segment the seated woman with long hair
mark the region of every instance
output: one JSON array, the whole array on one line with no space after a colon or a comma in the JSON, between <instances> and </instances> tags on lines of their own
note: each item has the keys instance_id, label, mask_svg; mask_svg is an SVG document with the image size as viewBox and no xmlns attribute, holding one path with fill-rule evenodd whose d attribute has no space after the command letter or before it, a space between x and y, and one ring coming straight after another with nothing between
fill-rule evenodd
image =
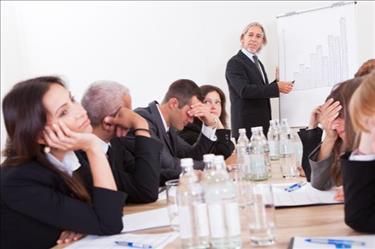
<instances>
[{"instance_id":1,"label":"seated woman with long hair","mask_svg":"<svg viewBox=\"0 0 375 249\"><path fill-rule=\"evenodd\" d=\"M79 103L75 102L60 78L47 76L30 79L16 84L3 99L3 112L5 125L8 136L4 154L6 158L1 167L1 248L49 248L55 245L58 240L70 231L83 234L108 235L119 233L122 229L122 209L126 197L124 193L118 191L108 162L97 137L91 133L92 127L85 111ZM86 152L93 178L93 190L90 195L80 180L73 172L81 166L73 151L81 149Z\"/></svg>"},{"instance_id":2,"label":"seated woman with long hair","mask_svg":"<svg viewBox=\"0 0 375 249\"><path fill-rule=\"evenodd\" d=\"M229 157L232 153L234 149L234 145L230 139L230 135L231 131L227 127L227 113L225 109L226 101L225 95L221 89L215 86L211 85L202 85L200 87L203 100L202 102L206 105L212 115L216 116L215 122L216 122L215 126L216 130L215 134L217 138L216 142L212 148L209 153L224 155L225 158ZM195 118L193 122L186 125L184 129L177 134L190 144L194 144L198 138L201 133L202 127L202 121L197 118Z\"/></svg>"},{"instance_id":3,"label":"seated woman with long hair","mask_svg":"<svg viewBox=\"0 0 375 249\"><path fill-rule=\"evenodd\" d=\"M345 223L349 226L358 231L364 232L375 233L375 141L375 71L366 77L361 85L354 93L349 106L350 113L354 129L357 134L357 140L353 147L353 151L347 153L341 157L345 198Z\"/></svg>"}]
</instances>

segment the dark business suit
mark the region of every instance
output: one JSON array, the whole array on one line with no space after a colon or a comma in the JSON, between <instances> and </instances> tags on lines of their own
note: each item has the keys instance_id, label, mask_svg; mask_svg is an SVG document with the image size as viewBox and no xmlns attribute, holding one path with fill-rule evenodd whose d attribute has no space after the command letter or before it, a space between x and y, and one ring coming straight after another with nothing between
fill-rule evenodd
<instances>
[{"instance_id":1,"label":"dark business suit","mask_svg":"<svg viewBox=\"0 0 375 249\"><path fill-rule=\"evenodd\" d=\"M223 155L226 159L231 155L234 150L234 145L230 139L230 135L231 131L228 129L217 129L215 133L217 139L211 147L208 152L217 155ZM195 144L201 133L202 127L202 122L195 119L193 123L188 124L183 130L178 132L179 136L188 143L192 145Z\"/></svg>"},{"instance_id":2,"label":"dark business suit","mask_svg":"<svg viewBox=\"0 0 375 249\"><path fill-rule=\"evenodd\" d=\"M311 175L311 168L309 159L309 155L320 145L323 131L321 128L317 127L313 129L300 129L298 133L299 136L301 140L303 147L302 166L306 176L308 182L309 181L310 183Z\"/></svg>"},{"instance_id":3,"label":"dark business suit","mask_svg":"<svg viewBox=\"0 0 375 249\"><path fill-rule=\"evenodd\" d=\"M158 138L163 144L161 155L161 169L160 182L162 186L167 180L178 178L181 171L180 162L180 158L184 158L189 157L195 160L202 160L204 155L209 151L214 142L202 135L198 138L197 143L192 146L187 143L177 135L175 128L170 127L168 134L166 131L162 119L158 110L157 103L156 101L150 103L148 107L142 108L137 108L135 111L148 121L152 137ZM203 162L195 162L194 167L196 169L203 169L204 167Z\"/></svg>"},{"instance_id":4,"label":"dark business suit","mask_svg":"<svg viewBox=\"0 0 375 249\"><path fill-rule=\"evenodd\" d=\"M279 97L279 90L276 81L269 84L267 76L263 64L259 61L262 70L266 81L264 82L261 74L255 64L241 51L240 51L228 61L226 69L226 79L228 84L231 104L231 124L233 136L238 139L238 128L246 128L247 136L251 138L251 131L250 127L262 126L265 134L267 134L271 117L271 107L269 98L274 97Z\"/></svg>"},{"instance_id":5,"label":"dark business suit","mask_svg":"<svg viewBox=\"0 0 375 249\"><path fill-rule=\"evenodd\" d=\"M124 193L107 189L94 187L92 193L92 204L87 204L73 197L71 192L61 177L56 173L44 167L36 161L32 161L16 166L9 166L1 167L1 233L1 248L17 249L32 248L49 248L55 245L58 238L63 230L69 230L84 234L106 235L110 235L118 233L122 230L123 224L122 225L123 206L126 196Z\"/></svg>"},{"instance_id":6,"label":"dark business suit","mask_svg":"<svg viewBox=\"0 0 375 249\"><path fill-rule=\"evenodd\" d=\"M350 154L351 153L347 153L341 157L341 164L343 176L343 182L345 198L345 223L355 230L362 232L375 233L375 160L367 161L352 161L348 159Z\"/></svg>"},{"instance_id":7,"label":"dark business suit","mask_svg":"<svg viewBox=\"0 0 375 249\"><path fill-rule=\"evenodd\" d=\"M107 153L107 155L112 171L118 190L128 194L127 203L147 203L156 201L158 197L158 193L160 173L160 153L162 145L157 139L140 136L136 136L134 139L117 138L113 138L110 143L111 145ZM92 188L92 177L87 158L83 151L76 152L82 166L77 170L81 176L85 181L88 189Z\"/></svg>"}]
</instances>

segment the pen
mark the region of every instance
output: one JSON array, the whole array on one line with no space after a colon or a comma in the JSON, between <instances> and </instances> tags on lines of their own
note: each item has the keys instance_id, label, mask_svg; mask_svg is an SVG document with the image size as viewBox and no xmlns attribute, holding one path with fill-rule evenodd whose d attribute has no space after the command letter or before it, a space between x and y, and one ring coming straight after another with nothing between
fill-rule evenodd
<instances>
[{"instance_id":1,"label":"pen","mask_svg":"<svg viewBox=\"0 0 375 249\"><path fill-rule=\"evenodd\" d=\"M300 183L296 183L291 185L284 189L285 191L290 192L294 191L300 188L306 184L306 182L298 182Z\"/></svg>"},{"instance_id":2,"label":"pen","mask_svg":"<svg viewBox=\"0 0 375 249\"><path fill-rule=\"evenodd\" d=\"M351 248L352 245L361 246L365 246L366 244L365 242L349 240L333 239L305 239L306 242L322 244L330 244L335 245L336 248Z\"/></svg>"},{"instance_id":3,"label":"pen","mask_svg":"<svg viewBox=\"0 0 375 249\"><path fill-rule=\"evenodd\" d=\"M116 244L120 246L122 246L134 248L139 248L152 249L153 247L152 245L139 243L135 242L125 241L115 241Z\"/></svg>"}]
</instances>

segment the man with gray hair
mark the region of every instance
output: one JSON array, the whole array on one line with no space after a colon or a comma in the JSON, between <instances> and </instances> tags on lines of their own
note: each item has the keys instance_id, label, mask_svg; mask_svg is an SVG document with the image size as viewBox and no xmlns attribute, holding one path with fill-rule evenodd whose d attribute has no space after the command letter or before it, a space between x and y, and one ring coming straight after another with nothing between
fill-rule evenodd
<instances>
[{"instance_id":1,"label":"man with gray hair","mask_svg":"<svg viewBox=\"0 0 375 249\"><path fill-rule=\"evenodd\" d=\"M265 134L267 134L271 117L271 111L270 98L279 97L279 93L289 93L293 88L292 82L280 81L277 79L269 84L267 75L263 65L259 59L258 54L262 48L267 43L267 39L265 31L262 25L257 22L252 22L246 26L240 36L241 50L228 61L226 69L226 78L229 90L231 105L231 121L232 133L235 138L238 138L238 128L247 128L247 136L251 138L251 132L250 127L262 126Z\"/></svg>"},{"instance_id":2,"label":"man with gray hair","mask_svg":"<svg viewBox=\"0 0 375 249\"><path fill-rule=\"evenodd\" d=\"M93 133L99 137L102 141L102 148L106 151L118 189L128 194L127 202L134 203L147 203L157 200L160 174L160 158L161 144L158 140L151 138L148 124L146 120L136 113L131 110L131 100L129 89L119 83L112 81L96 81L90 85L84 94L81 103L86 110L93 128ZM88 187L92 186L92 177L88 167L81 167L79 173L85 181ZM87 164L86 155L81 151L77 153L82 165ZM133 140L125 139L124 137L130 129L135 135Z\"/></svg>"}]
</instances>

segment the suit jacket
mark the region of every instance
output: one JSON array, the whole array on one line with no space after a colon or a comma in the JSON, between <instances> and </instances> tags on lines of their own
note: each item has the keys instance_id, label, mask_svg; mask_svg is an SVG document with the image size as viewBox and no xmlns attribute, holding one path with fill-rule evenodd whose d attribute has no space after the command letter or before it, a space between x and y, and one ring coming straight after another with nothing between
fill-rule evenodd
<instances>
[{"instance_id":1,"label":"suit jacket","mask_svg":"<svg viewBox=\"0 0 375 249\"><path fill-rule=\"evenodd\" d=\"M261 67L266 81L264 82L261 74L256 66L241 50L228 61L226 69L226 79L228 84L231 104L231 124L233 136L238 139L238 128L246 128L248 138L252 137L250 127L262 126L265 134L267 134L271 117L271 107L269 98L274 97L279 97L279 92L277 83L275 81L269 84L267 76L263 64L259 61Z\"/></svg>"},{"instance_id":2,"label":"suit jacket","mask_svg":"<svg viewBox=\"0 0 375 249\"><path fill-rule=\"evenodd\" d=\"M226 159L233 153L234 149L234 145L230 139L230 135L231 131L228 129L217 129L215 133L217 139L214 143L210 149L208 153L211 153L217 155L223 155ZM201 133L202 127L202 123L199 119L198 121L194 120L194 122L189 124L185 126L183 130L178 132L178 135L188 143L192 145L195 144Z\"/></svg>"},{"instance_id":3,"label":"suit jacket","mask_svg":"<svg viewBox=\"0 0 375 249\"><path fill-rule=\"evenodd\" d=\"M375 160L369 161L352 161L348 159L350 154L351 153L347 153L341 157L341 162L343 177L343 182L345 197L345 223L352 228L360 232L375 233Z\"/></svg>"},{"instance_id":4,"label":"suit jacket","mask_svg":"<svg viewBox=\"0 0 375 249\"><path fill-rule=\"evenodd\" d=\"M311 168L310 163L308 158L311 153L321 142L322 134L323 132L321 128L317 127L318 128L310 129L300 129L298 133L299 136L301 140L303 147L302 166L306 176L308 182L309 181L310 183L311 175Z\"/></svg>"},{"instance_id":5,"label":"suit jacket","mask_svg":"<svg viewBox=\"0 0 375 249\"><path fill-rule=\"evenodd\" d=\"M148 107L144 108L138 108L134 110L148 121L152 137L159 138L163 145L161 153L161 169L160 182L162 186L167 180L178 178L181 171L180 162L179 158L184 158L189 157L201 162L195 162L194 167L196 169L203 169L204 167L202 160L204 155L209 151L214 142L203 135L200 136L194 145L190 145L177 135L176 131L172 126L169 130L169 136L166 131L157 106L157 102L155 101L150 103Z\"/></svg>"},{"instance_id":6,"label":"suit jacket","mask_svg":"<svg viewBox=\"0 0 375 249\"><path fill-rule=\"evenodd\" d=\"M123 206L126 196L124 193L101 188L93 188L92 195L92 203L88 204L73 197L67 186L59 175L43 166L39 162L32 161L16 166L1 166L1 225L1 248L5 249L30 248L49 248L55 245L58 238L63 230L69 230L85 234L106 235L111 235L121 232L123 226L122 222Z\"/></svg>"},{"instance_id":7,"label":"suit jacket","mask_svg":"<svg viewBox=\"0 0 375 249\"><path fill-rule=\"evenodd\" d=\"M141 136L136 136L133 140L122 138L113 138L110 142L111 146L107 153L107 155L118 190L125 192L128 196L127 203L147 203L156 201L158 197L158 193L160 173L160 153L162 145L158 140ZM85 182L88 189L92 189L93 183L92 176L87 157L83 151L76 152L82 166L77 170Z\"/></svg>"}]
</instances>

